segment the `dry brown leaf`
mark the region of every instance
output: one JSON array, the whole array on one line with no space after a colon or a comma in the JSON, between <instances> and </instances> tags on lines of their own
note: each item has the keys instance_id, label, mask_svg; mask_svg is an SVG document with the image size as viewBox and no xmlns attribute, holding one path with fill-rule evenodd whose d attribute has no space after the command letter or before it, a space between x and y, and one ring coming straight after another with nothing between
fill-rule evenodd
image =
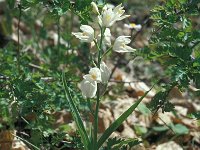
<instances>
[{"instance_id":1,"label":"dry brown leaf","mask_svg":"<svg viewBox=\"0 0 200 150\"><path fill-rule=\"evenodd\" d=\"M0 149L3 150L8 150L12 148L12 143L14 139L14 137L15 131L11 130L3 130L5 131L1 131L0 134Z\"/></svg>"},{"instance_id":2,"label":"dry brown leaf","mask_svg":"<svg viewBox=\"0 0 200 150\"><path fill-rule=\"evenodd\" d=\"M176 87L175 87L171 89L168 96L169 96L170 100L172 98L183 99L183 95L181 91Z\"/></svg>"},{"instance_id":3,"label":"dry brown leaf","mask_svg":"<svg viewBox=\"0 0 200 150\"><path fill-rule=\"evenodd\" d=\"M99 133L103 133L109 126L114 120L114 119L111 112L108 108L104 109L100 109L99 112L99 126L98 124L99 128Z\"/></svg>"},{"instance_id":4,"label":"dry brown leaf","mask_svg":"<svg viewBox=\"0 0 200 150\"><path fill-rule=\"evenodd\" d=\"M54 124L54 128L56 128L63 124L70 123L72 122L72 116L70 112L65 112L67 111L63 110L58 112L53 113L53 117L54 117L56 122Z\"/></svg>"},{"instance_id":5,"label":"dry brown leaf","mask_svg":"<svg viewBox=\"0 0 200 150\"><path fill-rule=\"evenodd\" d=\"M25 143L20 140L19 140L15 138L15 139L12 145L12 150L30 150L26 145Z\"/></svg>"}]
</instances>

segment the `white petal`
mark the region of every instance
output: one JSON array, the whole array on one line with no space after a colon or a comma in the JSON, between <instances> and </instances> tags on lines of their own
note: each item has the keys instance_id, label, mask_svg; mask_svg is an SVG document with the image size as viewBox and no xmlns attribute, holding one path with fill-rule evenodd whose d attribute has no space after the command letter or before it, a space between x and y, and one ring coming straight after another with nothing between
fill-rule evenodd
<instances>
[{"instance_id":1,"label":"white petal","mask_svg":"<svg viewBox=\"0 0 200 150\"><path fill-rule=\"evenodd\" d=\"M115 41L113 46L113 50L117 52L121 52L119 53L124 52L133 52L136 50L134 49L129 46L126 45L128 44L132 41L128 38L130 36L119 36Z\"/></svg>"},{"instance_id":2,"label":"white petal","mask_svg":"<svg viewBox=\"0 0 200 150\"><path fill-rule=\"evenodd\" d=\"M113 9L108 9L104 11L103 10L102 17L102 26L106 27L110 27L113 23L114 19L113 21L114 18L114 14L112 10Z\"/></svg>"},{"instance_id":3,"label":"white petal","mask_svg":"<svg viewBox=\"0 0 200 150\"><path fill-rule=\"evenodd\" d=\"M94 33L94 30L91 26L87 25L81 25L80 28L82 31L89 33Z\"/></svg>"},{"instance_id":4,"label":"white petal","mask_svg":"<svg viewBox=\"0 0 200 150\"><path fill-rule=\"evenodd\" d=\"M93 9L93 11L95 14L99 14L98 5L97 7L96 3L92 2L91 4Z\"/></svg>"},{"instance_id":5,"label":"white petal","mask_svg":"<svg viewBox=\"0 0 200 150\"><path fill-rule=\"evenodd\" d=\"M101 82L101 72L99 68L95 67L93 68L91 68L89 72L89 73L94 81L97 81L98 83Z\"/></svg>"},{"instance_id":6,"label":"white petal","mask_svg":"<svg viewBox=\"0 0 200 150\"><path fill-rule=\"evenodd\" d=\"M122 47L118 49L113 50L119 53L130 52L135 52L137 50L135 49L134 49L129 46L124 46L126 47Z\"/></svg>"},{"instance_id":7,"label":"white petal","mask_svg":"<svg viewBox=\"0 0 200 150\"><path fill-rule=\"evenodd\" d=\"M115 8L116 7L112 4L107 3L103 8L102 10L104 11L104 10L112 8L111 9Z\"/></svg>"},{"instance_id":8,"label":"white petal","mask_svg":"<svg viewBox=\"0 0 200 150\"><path fill-rule=\"evenodd\" d=\"M97 87L97 82L95 81L90 81L86 79L83 79L83 82L82 80L80 88L82 92L82 95L86 98L92 98L96 95Z\"/></svg>"},{"instance_id":9,"label":"white petal","mask_svg":"<svg viewBox=\"0 0 200 150\"><path fill-rule=\"evenodd\" d=\"M116 40L116 42L121 42L127 44L128 44L132 41L128 38L131 36L119 36Z\"/></svg>"},{"instance_id":10,"label":"white petal","mask_svg":"<svg viewBox=\"0 0 200 150\"><path fill-rule=\"evenodd\" d=\"M130 15L125 15L120 17L116 20L118 21L122 20L128 17L130 17Z\"/></svg>"},{"instance_id":11,"label":"white petal","mask_svg":"<svg viewBox=\"0 0 200 150\"><path fill-rule=\"evenodd\" d=\"M111 37L111 32L109 28L106 28L104 35L107 36Z\"/></svg>"},{"instance_id":12,"label":"white petal","mask_svg":"<svg viewBox=\"0 0 200 150\"><path fill-rule=\"evenodd\" d=\"M109 8L105 5L103 8L102 15L102 26L107 27L108 27L112 26L115 22L123 19L127 17L129 17L129 15L127 15L121 16L124 14L125 10L123 8L125 7L120 7L123 5L121 4L117 6L113 9L114 8Z\"/></svg>"},{"instance_id":13,"label":"white petal","mask_svg":"<svg viewBox=\"0 0 200 150\"><path fill-rule=\"evenodd\" d=\"M85 79L91 82L94 81L91 76L90 74L87 74L83 76L83 79Z\"/></svg>"},{"instance_id":14,"label":"white petal","mask_svg":"<svg viewBox=\"0 0 200 150\"><path fill-rule=\"evenodd\" d=\"M132 23L128 24L124 24L124 27L130 29L135 29L137 31L141 30L142 26L141 24L137 24Z\"/></svg>"},{"instance_id":15,"label":"white petal","mask_svg":"<svg viewBox=\"0 0 200 150\"><path fill-rule=\"evenodd\" d=\"M115 7L113 11L116 12L120 9L122 9L124 8L120 6L122 6L122 3L121 3Z\"/></svg>"},{"instance_id":16,"label":"white petal","mask_svg":"<svg viewBox=\"0 0 200 150\"><path fill-rule=\"evenodd\" d=\"M101 75L102 83L107 83L110 77L111 72L109 68L108 68L104 62L102 62L100 66L101 71Z\"/></svg>"},{"instance_id":17,"label":"white petal","mask_svg":"<svg viewBox=\"0 0 200 150\"><path fill-rule=\"evenodd\" d=\"M103 43L108 46L111 46L111 33L109 28L106 28L104 35ZM101 35L100 33L97 37L97 40L100 40L101 36Z\"/></svg>"},{"instance_id":18,"label":"white petal","mask_svg":"<svg viewBox=\"0 0 200 150\"><path fill-rule=\"evenodd\" d=\"M135 30L137 31L141 30L142 26L143 25L139 24L135 26Z\"/></svg>"},{"instance_id":19,"label":"white petal","mask_svg":"<svg viewBox=\"0 0 200 150\"><path fill-rule=\"evenodd\" d=\"M98 16L98 19L97 17L99 25L102 26L102 17L100 16Z\"/></svg>"},{"instance_id":20,"label":"white petal","mask_svg":"<svg viewBox=\"0 0 200 150\"><path fill-rule=\"evenodd\" d=\"M76 36L76 38L80 39L83 43L84 42L91 43L93 41L94 37L94 29L91 27L87 25L81 25L80 29L84 32L83 33L79 32L76 33L72 32L72 34Z\"/></svg>"},{"instance_id":21,"label":"white petal","mask_svg":"<svg viewBox=\"0 0 200 150\"><path fill-rule=\"evenodd\" d=\"M83 36L82 35L82 33L80 32L72 32L72 34L77 37Z\"/></svg>"}]
</instances>

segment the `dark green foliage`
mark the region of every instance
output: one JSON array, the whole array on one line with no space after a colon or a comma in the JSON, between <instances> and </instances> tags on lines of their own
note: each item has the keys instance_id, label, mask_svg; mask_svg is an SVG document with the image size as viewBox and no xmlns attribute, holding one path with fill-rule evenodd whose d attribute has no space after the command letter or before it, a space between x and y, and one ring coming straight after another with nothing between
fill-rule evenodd
<instances>
[{"instance_id":1,"label":"dark green foliage","mask_svg":"<svg viewBox=\"0 0 200 150\"><path fill-rule=\"evenodd\" d=\"M38 145L38 144L49 145L48 141L51 136L55 134L53 127L54 118L51 113L67 108L68 106L65 101L63 91L60 91L61 87L60 76L56 75L57 74L48 73L44 70L40 71L33 71L29 64L33 56L24 54L21 58L20 72L17 67L16 54L16 50L13 44L11 42L5 49L1 49L0 56L0 71L1 75L0 84L1 88L0 95L0 105L1 109L0 114L2 128L15 129L21 131L28 131L29 137L25 136L24 138L31 141L33 144ZM55 81L46 81L42 79L46 74L53 77ZM59 142L65 137L62 136L63 132L58 133L60 138ZM50 146L53 147L53 145Z\"/></svg>"},{"instance_id":2,"label":"dark green foliage","mask_svg":"<svg viewBox=\"0 0 200 150\"><path fill-rule=\"evenodd\" d=\"M20 54L17 53L18 49L18 45L16 41L14 42L10 41L8 45L4 44L0 50L0 121L0 129L15 129L20 136L38 147L44 147L47 149L63 149L67 148L72 149L83 149L83 144L79 135L71 136L66 136L67 132L71 128L67 125L56 130L54 129L53 124L55 120L53 113L64 109L69 111L69 107L65 97L61 77L61 70L67 71L66 78L66 83L69 83L68 88L73 104L79 107L80 113L85 112L85 102L82 97L80 91L78 90L76 81L80 82L80 77L75 74L77 68L82 72L88 72L88 67L91 61L89 48L87 44L82 44L78 46L72 42L71 31L68 26L64 24L67 29L61 29L60 19L69 12L71 16L76 15L78 16L82 24L86 24L91 20L90 16L91 8L90 4L92 0L21 0L19 4L14 0L7 0L8 7L6 11L6 17L2 20L1 25L5 27L3 32L7 35L12 34L12 19L14 18L23 22L28 30L27 34L31 34L31 39L27 39L19 46ZM148 106L154 113L161 109L164 113L173 110L173 106L168 95L172 88L176 86L181 90L187 89L191 82L196 88L200 88L200 30L196 30L195 24L192 21L192 17L199 15L200 11L198 6L199 0L165 0L163 4L155 7L151 13L151 18L154 22L154 30L150 38L150 46L142 50L142 55L147 58L158 62L162 65L165 71L166 82L162 83L162 89L154 97L151 101ZM103 150L113 150L118 149L125 150L134 146L141 142L135 139L126 139L114 138L107 141L107 146ZM49 40L48 32L56 29L59 37L67 41L67 47L60 43L54 44L49 44L43 47L39 45L40 41L45 40ZM184 125L177 124L169 126L178 134L187 134L188 130ZM36 20L40 20L43 24L38 31L34 25ZM200 118L199 112L191 113L190 117L198 119ZM74 45L80 51L77 56L73 51ZM165 131L167 128L158 127L153 130L161 131ZM145 114L149 113L146 108L141 107L141 111ZM28 136L21 135L21 132L25 132ZM66 18L69 24L71 18ZM50 24L56 25L55 29ZM120 124L115 124L114 129ZM104 4L104 0L98 2ZM19 54L19 63L17 58ZM198 90L196 94L200 95ZM106 137L110 135L110 131ZM74 83L69 81L75 81Z\"/></svg>"},{"instance_id":3,"label":"dark green foliage","mask_svg":"<svg viewBox=\"0 0 200 150\"><path fill-rule=\"evenodd\" d=\"M72 2L71 8L70 6L72 12L78 16L79 16L81 23L82 24L87 24L89 20L91 21L90 15L91 11L92 10L90 5L92 1L93 0L76 0L73 4Z\"/></svg>"},{"instance_id":4,"label":"dark green foliage","mask_svg":"<svg viewBox=\"0 0 200 150\"><path fill-rule=\"evenodd\" d=\"M71 4L70 1L66 0L68 1L64 0L54 0L50 1L46 0L42 2L44 6L45 4L49 9L50 12L52 12L52 14L57 16L61 16L67 12L70 7Z\"/></svg>"},{"instance_id":5,"label":"dark green foliage","mask_svg":"<svg viewBox=\"0 0 200 150\"><path fill-rule=\"evenodd\" d=\"M154 22L155 27L150 39L150 46L144 49L143 54L148 58L152 60L160 62L160 64L164 66L167 77L170 83L166 84L163 91L158 93L153 99L149 106L154 110L158 110L158 105L163 107L162 111L169 111L172 106L168 101L167 96L170 89L168 85L174 84L182 90L187 89L189 84L193 81L197 89L200 87L200 81L199 50L200 34L200 30L196 30L191 18L198 15L200 11L197 5L198 2L194 0L170 0L164 2L163 5L156 6L151 12L151 18Z\"/></svg>"},{"instance_id":6,"label":"dark green foliage","mask_svg":"<svg viewBox=\"0 0 200 150\"><path fill-rule=\"evenodd\" d=\"M107 146L101 149L104 150L117 150L115 149L120 150L127 150L129 147L129 149L141 143L142 142L137 139L125 139L114 137L116 138L112 138L108 139Z\"/></svg>"},{"instance_id":7,"label":"dark green foliage","mask_svg":"<svg viewBox=\"0 0 200 150\"><path fill-rule=\"evenodd\" d=\"M199 121L200 117L200 111L199 111L192 113L188 116L194 119L198 119Z\"/></svg>"},{"instance_id":8,"label":"dark green foliage","mask_svg":"<svg viewBox=\"0 0 200 150\"><path fill-rule=\"evenodd\" d=\"M162 112L170 112L174 108L172 104L168 101L167 97L168 95L168 91L163 91L165 92L159 92L155 95L151 101L148 106L151 110L157 112L160 107L162 110Z\"/></svg>"},{"instance_id":9,"label":"dark green foliage","mask_svg":"<svg viewBox=\"0 0 200 150\"><path fill-rule=\"evenodd\" d=\"M10 8L13 9L15 5L15 0L7 0L7 2Z\"/></svg>"},{"instance_id":10,"label":"dark green foliage","mask_svg":"<svg viewBox=\"0 0 200 150\"><path fill-rule=\"evenodd\" d=\"M79 81L81 78L74 74L74 69L79 68L83 69L77 62L81 61L80 57L72 53L69 55L67 51L73 49L69 43L69 47L60 44L58 49L58 45L48 45L41 48L38 43L42 40L48 40L49 25L53 23L58 23L58 19L62 16L71 11L72 13L76 11L78 15L83 13L82 18L86 23L89 19L90 1L81 6L79 1L77 8L71 1L62 0L64 1L57 0L53 1L23 0L16 5L16 1L8 0L9 10L6 14L8 17L1 21L1 25L6 24L3 33L7 34L12 33L11 26L6 26L13 17L20 19L25 25L28 30L28 34L31 34L31 38L22 41L23 45L20 45L19 61L17 60L18 52L18 43L10 41L4 48L0 49L0 105L1 109L0 114L0 129L13 129L17 130L17 134L38 147L42 147L54 149L63 146L62 148L81 149L82 145L79 137L68 136L66 137L68 131L59 129L55 131L54 126L55 120L54 113L63 110L68 110L68 105L66 101L61 80L61 70L58 65L65 64L69 65L67 77L68 81ZM77 106L80 106L80 110L85 109L85 103L82 102L82 97L77 87L77 82L76 82L70 86L73 98L76 102ZM65 34L59 35L67 41L71 41L71 32L67 30ZM35 22L38 18L45 24L38 31L35 27ZM28 136L21 135L21 132L25 132ZM42 12L43 8L47 8L48 11ZM36 49L37 56L32 52ZM20 17L19 15L19 8L22 12ZM20 34L20 38L25 35ZM25 49L30 46L32 47L26 50ZM63 139L68 140L63 142L62 143ZM66 33L70 32L70 36Z\"/></svg>"},{"instance_id":11,"label":"dark green foliage","mask_svg":"<svg viewBox=\"0 0 200 150\"><path fill-rule=\"evenodd\" d=\"M10 8L13 9L15 5L17 8L26 9L31 7L33 8L39 5L45 8L48 8L49 11L53 16L58 18L65 14L66 14L67 11L70 11L79 16L82 23L87 23L90 18L91 7L90 4L93 1L91 0L78 0L74 1L68 0L22 0L19 2L18 3L14 0L7 0L7 2Z\"/></svg>"}]
</instances>

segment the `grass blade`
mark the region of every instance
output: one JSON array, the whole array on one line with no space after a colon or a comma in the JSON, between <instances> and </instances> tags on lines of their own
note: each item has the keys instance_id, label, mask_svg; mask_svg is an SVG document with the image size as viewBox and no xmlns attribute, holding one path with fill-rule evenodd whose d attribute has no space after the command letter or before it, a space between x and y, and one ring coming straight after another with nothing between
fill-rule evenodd
<instances>
[{"instance_id":1,"label":"grass blade","mask_svg":"<svg viewBox=\"0 0 200 150\"><path fill-rule=\"evenodd\" d=\"M83 124L83 122L80 116L80 114L75 104L72 99L69 89L66 83L65 76L65 75L63 72L62 79L63 83L65 92L66 98L69 104L70 109L74 120L77 126L79 134L80 134L83 144L86 150L87 148L88 150L90 142L88 137L87 133Z\"/></svg>"},{"instance_id":2,"label":"grass blade","mask_svg":"<svg viewBox=\"0 0 200 150\"><path fill-rule=\"evenodd\" d=\"M122 123L122 122L126 120L127 118L135 109L140 103L143 99L153 87L148 91L139 99L138 99L136 103L135 103L127 110L116 120L108 127L98 141L97 146L97 148L98 150L109 137Z\"/></svg>"}]
</instances>

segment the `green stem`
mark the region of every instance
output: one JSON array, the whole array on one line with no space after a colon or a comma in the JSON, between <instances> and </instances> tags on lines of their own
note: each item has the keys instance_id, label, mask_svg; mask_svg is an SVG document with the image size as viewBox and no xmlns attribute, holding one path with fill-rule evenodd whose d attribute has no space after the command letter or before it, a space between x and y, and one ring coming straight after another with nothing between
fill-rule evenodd
<instances>
[{"instance_id":1,"label":"green stem","mask_svg":"<svg viewBox=\"0 0 200 150\"><path fill-rule=\"evenodd\" d=\"M100 48L96 40L93 40L98 50L99 52L100 50Z\"/></svg>"},{"instance_id":2,"label":"green stem","mask_svg":"<svg viewBox=\"0 0 200 150\"><path fill-rule=\"evenodd\" d=\"M97 87L97 94L96 107L94 117L94 131L93 140L94 138L93 143L93 150L96 150L97 149L96 144L97 146L97 142L98 126L98 116L100 101L100 93L99 84ZM104 36L105 28L100 28L101 30L101 37L99 47L97 43L96 44L96 45L98 49L98 62L97 66L100 70L101 59L102 51L102 45Z\"/></svg>"},{"instance_id":3,"label":"green stem","mask_svg":"<svg viewBox=\"0 0 200 150\"><path fill-rule=\"evenodd\" d=\"M60 16L58 16L57 23L57 30L58 38L57 45L59 57L60 55Z\"/></svg>"},{"instance_id":4,"label":"green stem","mask_svg":"<svg viewBox=\"0 0 200 150\"><path fill-rule=\"evenodd\" d=\"M96 148L97 142L98 126L98 114L99 110L100 98L99 86L96 88L98 88L97 91L97 97L96 108L94 118L94 139L93 150L97 149Z\"/></svg>"},{"instance_id":5,"label":"green stem","mask_svg":"<svg viewBox=\"0 0 200 150\"><path fill-rule=\"evenodd\" d=\"M91 103L89 99L87 99L87 104L91 114L92 114L93 117L94 115L94 111L92 109Z\"/></svg>"},{"instance_id":6,"label":"green stem","mask_svg":"<svg viewBox=\"0 0 200 150\"><path fill-rule=\"evenodd\" d=\"M21 16L22 10L21 11L21 6L19 3L18 7L19 9L19 13L18 26L18 34L17 32L18 36L18 44L17 57L17 64L18 72L20 75L20 43L19 39L20 41L19 36L20 36L19 33L20 24L21 20Z\"/></svg>"},{"instance_id":7,"label":"green stem","mask_svg":"<svg viewBox=\"0 0 200 150\"><path fill-rule=\"evenodd\" d=\"M102 56L101 59L105 57L112 49L112 47L110 47L105 53L104 52Z\"/></svg>"}]
</instances>

